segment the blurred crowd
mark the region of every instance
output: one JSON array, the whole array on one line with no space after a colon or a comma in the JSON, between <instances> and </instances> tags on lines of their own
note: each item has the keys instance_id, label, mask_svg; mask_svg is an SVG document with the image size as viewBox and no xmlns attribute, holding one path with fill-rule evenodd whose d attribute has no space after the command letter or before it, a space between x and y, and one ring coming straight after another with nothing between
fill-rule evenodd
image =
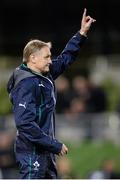
<instances>
[{"instance_id":1,"label":"blurred crowd","mask_svg":"<svg viewBox=\"0 0 120 180\"><path fill-rule=\"evenodd\" d=\"M93 171L88 175L88 179L120 179L120 172L119 174L116 170L116 164L115 160L111 158L112 159L104 159L102 162L100 167L98 167L100 168Z\"/></svg>"},{"instance_id":2,"label":"blurred crowd","mask_svg":"<svg viewBox=\"0 0 120 180\"><path fill-rule=\"evenodd\" d=\"M105 92L103 88L100 86L93 84L89 78L89 77L78 75L79 76L75 76L72 80L67 80L69 79L64 76L60 76L56 81L57 94L57 98L56 113L72 114L85 113L98 113L105 112L107 109L107 97Z\"/></svg>"},{"instance_id":3,"label":"blurred crowd","mask_svg":"<svg viewBox=\"0 0 120 180\"><path fill-rule=\"evenodd\" d=\"M9 119L8 121L4 118L6 117L0 117L0 179L11 179L18 178L18 172L15 159L14 152L14 143L16 131L14 127L9 126Z\"/></svg>"},{"instance_id":4,"label":"blurred crowd","mask_svg":"<svg viewBox=\"0 0 120 180\"><path fill-rule=\"evenodd\" d=\"M120 179L120 171L119 173L116 169L116 161L114 159L110 158L106 158L101 161L100 167L97 168L99 169L95 169L87 174L86 175L85 179ZM63 157L58 159L57 164L59 174L59 178L62 179L76 179L77 177L74 173L72 169L72 162L67 157Z\"/></svg>"}]
</instances>

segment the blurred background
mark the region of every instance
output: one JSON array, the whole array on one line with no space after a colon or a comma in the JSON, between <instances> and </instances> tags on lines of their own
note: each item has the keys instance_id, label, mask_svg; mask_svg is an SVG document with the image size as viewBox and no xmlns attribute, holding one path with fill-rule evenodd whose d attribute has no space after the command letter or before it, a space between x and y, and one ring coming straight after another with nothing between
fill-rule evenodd
<instances>
[{"instance_id":1,"label":"blurred background","mask_svg":"<svg viewBox=\"0 0 120 180\"><path fill-rule=\"evenodd\" d=\"M62 75L56 80L56 85L58 93L58 98L56 110L56 127L57 125L56 135L60 140L65 142L69 148L69 152L67 156L63 158L57 158L57 164L60 178L75 178L102 179L106 178L111 179L120 179L120 32L119 14L120 4L120 0L74 0L59 0L55 1L45 0L1 0L0 9L0 178L18 178L18 170L14 156L14 143L16 131L11 105L6 90L6 85L10 75L15 67L22 63L22 52L25 45L30 39L37 38L46 42L51 41L52 43L52 55L55 59L63 49L68 40L80 29L82 14L85 7L87 8L88 14L97 20L95 24L91 28L86 43L80 52L74 64Z\"/></svg>"}]
</instances>

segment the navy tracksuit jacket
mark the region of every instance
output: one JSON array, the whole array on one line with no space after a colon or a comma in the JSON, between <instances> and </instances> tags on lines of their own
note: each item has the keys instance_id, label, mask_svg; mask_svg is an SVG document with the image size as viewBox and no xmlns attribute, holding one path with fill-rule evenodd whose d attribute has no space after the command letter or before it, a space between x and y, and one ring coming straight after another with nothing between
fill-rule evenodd
<instances>
[{"instance_id":1,"label":"navy tracksuit jacket","mask_svg":"<svg viewBox=\"0 0 120 180\"><path fill-rule=\"evenodd\" d=\"M33 178L39 179L46 178L56 178L57 174L55 164L55 154L59 154L62 147L62 143L57 141L55 138L55 109L56 99L54 81L75 59L79 51L81 46L86 38L78 32L70 39L62 53L55 59L53 59L52 64L50 68L50 73L45 76L34 72L27 68L25 64L20 65L19 67L15 69L12 75L9 80L7 88L11 101L13 105L13 110L15 118L15 121L17 129L17 134L15 146L16 159L19 164L20 170L20 175L22 179Z\"/></svg>"}]
</instances>

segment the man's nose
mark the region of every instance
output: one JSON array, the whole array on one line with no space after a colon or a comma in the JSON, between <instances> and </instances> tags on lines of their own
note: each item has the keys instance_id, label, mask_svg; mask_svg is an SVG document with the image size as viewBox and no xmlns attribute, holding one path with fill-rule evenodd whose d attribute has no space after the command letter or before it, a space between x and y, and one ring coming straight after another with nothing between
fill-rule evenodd
<instances>
[{"instance_id":1,"label":"man's nose","mask_svg":"<svg viewBox=\"0 0 120 180\"><path fill-rule=\"evenodd\" d=\"M49 58L49 63L52 64L52 60L53 59Z\"/></svg>"}]
</instances>

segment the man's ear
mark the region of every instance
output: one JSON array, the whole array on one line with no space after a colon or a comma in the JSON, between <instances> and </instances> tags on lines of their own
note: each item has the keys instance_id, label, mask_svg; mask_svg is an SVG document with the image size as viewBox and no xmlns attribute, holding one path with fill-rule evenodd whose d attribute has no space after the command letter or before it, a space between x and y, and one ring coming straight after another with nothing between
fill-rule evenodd
<instances>
[{"instance_id":1,"label":"man's ear","mask_svg":"<svg viewBox=\"0 0 120 180\"><path fill-rule=\"evenodd\" d=\"M34 65L36 63L36 59L34 54L31 54L30 56L30 60Z\"/></svg>"}]
</instances>

